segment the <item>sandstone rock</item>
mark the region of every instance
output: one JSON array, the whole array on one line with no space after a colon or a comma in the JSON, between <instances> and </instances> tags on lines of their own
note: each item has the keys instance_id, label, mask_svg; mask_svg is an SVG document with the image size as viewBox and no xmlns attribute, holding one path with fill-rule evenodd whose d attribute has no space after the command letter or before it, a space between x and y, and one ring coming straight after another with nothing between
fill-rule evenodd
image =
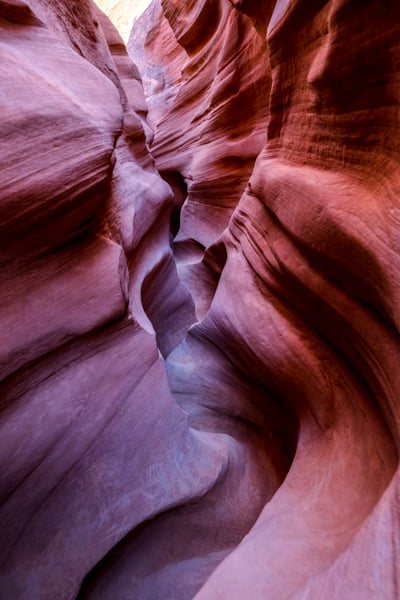
<instances>
[{"instance_id":1,"label":"sandstone rock","mask_svg":"<svg viewBox=\"0 0 400 600\"><path fill-rule=\"evenodd\" d=\"M135 24L131 37L133 40L145 28L152 10L157 24L149 27L144 49L146 61L157 65L158 72L155 76L158 85L148 91L151 122L157 125L152 150L158 169L176 192L176 210L180 217L174 232L179 262L192 262L193 251L201 258L206 247L216 240L225 228L250 175L255 159L263 144L266 132L268 108L266 100L269 94L270 78L268 57L264 38L255 34L253 25L249 18L236 10L227 2L207 2L187 3L161 2L165 17L160 17L155 2ZM133 57L137 46L130 43L129 47ZM144 77L148 77L149 66L142 68ZM182 47L186 53L185 62L181 51L176 50ZM176 39L174 45L171 40L171 28ZM180 87L176 93L177 81Z\"/></svg>"},{"instance_id":2,"label":"sandstone rock","mask_svg":"<svg viewBox=\"0 0 400 600\"><path fill-rule=\"evenodd\" d=\"M1 166L0 219L1 225L0 344L1 478L0 532L1 540L0 597L22 599L76 598L85 576L139 523L206 493L224 474L230 451L219 437L194 432L188 427L187 417L172 399L156 339L165 353L175 345L194 318L192 301L178 282L169 244L170 190L157 173L147 149L144 130L145 106L137 72L124 52L118 35L90 2L24 2L0 1L1 107ZM153 308L148 278L150 274L162 302ZM165 327L157 315L172 312L176 318Z\"/></svg>"},{"instance_id":3,"label":"sandstone rock","mask_svg":"<svg viewBox=\"0 0 400 600\"><path fill-rule=\"evenodd\" d=\"M185 133L180 132L181 148L171 123L184 123L190 102L190 86L197 91L196 106L206 107L217 79L218 36L201 24L210 7L206 1L187 6L166 0L162 4L179 43L187 49L191 76L183 84L168 115L158 122L153 150L158 165L175 160L173 170L184 174L183 167L209 159L208 170L194 172L181 213L181 226L175 244L178 261L195 262L196 266L180 267L181 276L194 295L200 323L191 328L187 340L168 357L171 387L189 414L201 405L246 419L269 431L258 415L268 415L273 399L278 408L272 422L283 424L276 438L296 445L296 452L287 477L238 548L215 571L196 598L396 598L398 517L396 505L399 417L396 402L398 351L398 206L399 189L398 96L395 91L399 62L396 28L400 10L392 4L387 12L371 1L358 8L348 1L255 3L250 1L231 2L252 21L254 40L267 33L264 63L270 65L271 93L256 97L268 108L266 144L258 156L245 191L226 229L215 245L207 234L217 223L211 209L199 216L213 193L226 198L222 174L209 195L208 175L215 166L211 145L188 135L207 112L200 110ZM235 389L244 378L265 392L261 401L251 392L240 398L205 382L210 379L226 381L224 363L235 373ZM227 155L231 139L242 127L237 119L212 132ZM212 57L197 71L194 64L212 46ZM213 14L220 19L227 4L221 2ZM192 207L191 189L198 189L196 207ZM193 422L210 423L201 411ZM292 453L276 450L289 463ZM209 345L210 363L202 361ZM238 49L237 35L229 29ZM375 33L367 34L373 22Z\"/></svg>"},{"instance_id":4,"label":"sandstone rock","mask_svg":"<svg viewBox=\"0 0 400 600\"><path fill-rule=\"evenodd\" d=\"M0 150L1 170L0 207L0 449L0 599L150 600L308 598L391 600L398 597L399 529L399 224L398 25L400 10L394 2L384 7L370 0L358 6L348 0L258 2L251 0L155 1L135 25L128 48L142 70L148 101L147 105L138 72L111 23L90 1L0 0Z\"/></svg>"},{"instance_id":5,"label":"sandstone rock","mask_svg":"<svg viewBox=\"0 0 400 600\"><path fill-rule=\"evenodd\" d=\"M168 111L179 89L183 67L187 56L184 50L177 42L173 32L163 12L160 0L154 0L135 22L130 35L127 46L129 53L133 58L139 69L145 91L147 104L149 109L148 120L151 127L155 130L157 124Z\"/></svg>"}]
</instances>

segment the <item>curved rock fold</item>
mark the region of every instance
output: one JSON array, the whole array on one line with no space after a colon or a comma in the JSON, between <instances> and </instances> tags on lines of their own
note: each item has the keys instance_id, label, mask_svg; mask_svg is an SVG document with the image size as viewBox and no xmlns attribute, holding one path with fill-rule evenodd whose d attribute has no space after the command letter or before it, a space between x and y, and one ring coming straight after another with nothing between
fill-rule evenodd
<instances>
[{"instance_id":1,"label":"curved rock fold","mask_svg":"<svg viewBox=\"0 0 400 600\"><path fill-rule=\"evenodd\" d=\"M0 0L0 231L0 534L0 598L22 600L128 600L359 599L393 600L399 596L399 431L400 157L398 76L400 68L398 33L400 9L394 1L384 7L371 0L358 5L349 0L282 1L226 0L155 0L135 22L126 48L117 30L91 0Z\"/></svg>"}]
</instances>

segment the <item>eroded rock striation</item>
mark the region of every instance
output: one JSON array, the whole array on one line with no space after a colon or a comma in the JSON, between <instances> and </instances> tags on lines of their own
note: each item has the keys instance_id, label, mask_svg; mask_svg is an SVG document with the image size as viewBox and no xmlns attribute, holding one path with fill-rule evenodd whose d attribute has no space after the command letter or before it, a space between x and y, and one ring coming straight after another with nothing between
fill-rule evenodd
<instances>
[{"instance_id":1,"label":"eroded rock striation","mask_svg":"<svg viewBox=\"0 0 400 600\"><path fill-rule=\"evenodd\" d=\"M400 268L399 5L349 1L155 0L135 24L128 46L136 68L115 28L90 0L0 0L0 163L0 269L0 415L1 505L0 598L124 600L311 599L396 599L399 594L399 313Z\"/></svg>"},{"instance_id":2,"label":"eroded rock striation","mask_svg":"<svg viewBox=\"0 0 400 600\"><path fill-rule=\"evenodd\" d=\"M145 104L138 72L128 59L121 39L91 2L0 2L1 104L1 310L1 508L0 512L1 546L0 597L5 598L76 598L86 574L125 536L139 524L170 508L207 493L224 470L229 454L217 436L201 435L188 428L187 418L172 399L159 349L165 352L179 340L194 318L193 301L178 282L169 242L170 189L159 176L147 148L143 124ZM162 323L162 315L175 315L166 328L160 325L158 344L150 318ZM156 287L159 304L152 306L151 285Z\"/></svg>"}]
</instances>

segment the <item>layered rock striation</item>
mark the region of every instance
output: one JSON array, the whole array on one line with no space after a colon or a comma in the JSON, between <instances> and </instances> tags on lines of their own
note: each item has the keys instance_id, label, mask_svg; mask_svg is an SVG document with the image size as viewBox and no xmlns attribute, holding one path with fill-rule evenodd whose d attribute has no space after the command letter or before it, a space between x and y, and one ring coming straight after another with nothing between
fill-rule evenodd
<instances>
[{"instance_id":1,"label":"layered rock striation","mask_svg":"<svg viewBox=\"0 0 400 600\"><path fill-rule=\"evenodd\" d=\"M399 593L399 320L400 258L398 77L400 62L397 28L400 10L394 2L384 8L371 0L359 5L347 0L257 2L252 0L154 1L134 27L128 47L139 68L132 62L117 31L92 1L0 0L1 162L0 215L0 416L1 504L0 599L144 599L395 599Z\"/></svg>"},{"instance_id":2,"label":"layered rock striation","mask_svg":"<svg viewBox=\"0 0 400 600\"><path fill-rule=\"evenodd\" d=\"M245 598L326 597L393 598L397 596L398 531L398 409L396 400L398 351L398 204L399 193L398 92L399 48L396 33L400 10L392 4L387 12L372 1L358 7L347 1L255 3L246 2L218 3L199 2L185 6L165 0L161 5L178 42L188 53L179 90L167 113L159 119L152 148L159 170L177 171L186 177L187 192L174 245L182 279L195 299L199 323L192 327L184 343L168 359L171 384L179 402L189 411L200 404L214 411L230 411L260 426L259 413L271 424L279 420L269 412L274 404L287 416L286 436L297 448L287 477L238 548L220 565L201 591L198 598ZM223 65L228 64L241 92L253 78L255 103L260 109L258 130L263 147L254 163L244 193L231 205L229 226L221 233L209 207L216 195L229 198L214 150L216 143L229 156L231 138L251 140L254 105L243 99L233 122L214 119L241 94L222 84L230 80ZM264 392L262 401L254 389L240 398L225 387L227 367L238 382L245 379ZM223 18L237 13L254 43L250 46L243 29L240 35ZM212 30L200 24L209 9L218 23ZM214 88L223 89L217 105L212 101ZM231 180L244 172L230 165ZM263 89L255 73L259 66L265 81ZM196 258L186 250L195 243L199 249ZM250 49L257 47L264 58L256 60ZM208 385L213 368L219 385ZM209 71L207 93L200 88ZM179 127L188 118L191 126L184 132ZM208 186L213 177L218 181L210 193ZM191 89L199 92L191 105ZM199 383L193 383L195 363ZM227 30L233 46L225 44Z\"/></svg>"},{"instance_id":3,"label":"layered rock striation","mask_svg":"<svg viewBox=\"0 0 400 600\"><path fill-rule=\"evenodd\" d=\"M138 72L127 56L121 38L91 2L22 2L9 0L0 2L1 104L1 272L0 299L1 497L0 520L1 539L0 596L4 598L77 598L85 576L137 525L195 497L204 496L225 470L229 453L218 436L201 435L188 428L187 417L172 398L159 348L165 353L179 341L194 318L193 302L178 281L169 242L170 189L158 175L146 144L145 103ZM159 301L154 305L152 285ZM151 320L160 324L156 334Z\"/></svg>"}]
</instances>

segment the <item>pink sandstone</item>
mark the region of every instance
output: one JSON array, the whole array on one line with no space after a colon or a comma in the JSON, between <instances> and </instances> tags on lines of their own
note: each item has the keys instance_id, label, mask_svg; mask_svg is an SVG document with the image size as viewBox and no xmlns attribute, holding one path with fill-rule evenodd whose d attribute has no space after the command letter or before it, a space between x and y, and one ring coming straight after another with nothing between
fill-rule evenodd
<instances>
[{"instance_id":1,"label":"pink sandstone","mask_svg":"<svg viewBox=\"0 0 400 600\"><path fill-rule=\"evenodd\" d=\"M0 599L33 600L285 600L394 600L399 597L400 560L399 395L400 218L399 41L400 4L341 0L155 0L135 24L126 49L117 31L91 0L0 0L0 247L0 534Z\"/></svg>"}]
</instances>

